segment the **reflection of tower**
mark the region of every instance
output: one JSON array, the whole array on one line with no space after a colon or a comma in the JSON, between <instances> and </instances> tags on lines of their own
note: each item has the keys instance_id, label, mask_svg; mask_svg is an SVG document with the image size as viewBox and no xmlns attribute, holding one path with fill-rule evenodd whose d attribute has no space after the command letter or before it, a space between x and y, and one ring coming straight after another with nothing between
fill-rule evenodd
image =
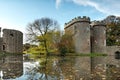
<instances>
[{"instance_id":1,"label":"reflection of tower","mask_svg":"<svg viewBox=\"0 0 120 80\"><path fill-rule=\"evenodd\" d=\"M90 53L90 18L85 16L81 17L83 18L79 17L78 17L69 22L65 24L65 32L68 32L70 34L71 32L73 36L74 35L73 37L75 45L75 49L76 53Z\"/></svg>"},{"instance_id":2,"label":"reflection of tower","mask_svg":"<svg viewBox=\"0 0 120 80\"><path fill-rule=\"evenodd\" d=\"M91 63L90 58L91 57L76 57L75 60L74 64L75 64L74 68L77 70L75 76L76 74L76 79L74 80L79 80L81 79L79 78L84 78L80 80L91 80L90 78L91 74L91 69L90 71L91 67L90 61Z\"/></svg>"},{"instance_id":3,"label":"reflection of tower","mask_svg":"<svg viewBox=\"0 0 120 80\"><path fill-rule=\"evenodd\" d=\"M4 51L12 53L22 53L23 43L23 33L19 31L15 30L5 29L3 29L3 45Z\"/></svg>"},{"instance_id":4,"label":"reflection of tower","mask_svg":"<svg viewBox=\"0 0 120 80\"><path fill-rule=\"evenodd\" d=\"M0 58L0 65L1 63L0 69L2 72L3 79L6 79L4 80L9 79L19 77L23 74L23 58L22 54L20 55L21 54L17 55L11 55L4 57L3 56L1 60Z\"/></svg>"}]
</instances>

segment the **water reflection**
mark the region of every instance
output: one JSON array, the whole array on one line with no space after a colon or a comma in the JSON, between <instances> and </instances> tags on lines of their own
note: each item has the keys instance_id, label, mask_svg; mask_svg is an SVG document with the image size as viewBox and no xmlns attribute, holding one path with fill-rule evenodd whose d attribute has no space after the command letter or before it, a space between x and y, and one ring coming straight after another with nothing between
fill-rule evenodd
<instances>
[{"instance_id":1,"label":"water reflection","mask_svg":"<svg viewBox=\"0 0 120 80\"><path fill-rule=\"evenodd\" d=\"M39 60L39 66L38 66L31 70L34 70L34 73L31 73L35 75L31 75L34 76L28 79L29 80L29 79L38 80L119 80L120 78L120 67L119 60L115 60L111 59L115 57L112 56L108 56L110 57L91 57L93 58L87 57L54 57L44 58ZM38 77L34 77L35 76L36 76Z\"/></svg>"},{"instance_id":2,"label":"water reflection","mask_svg":"<svg viewBox=\"0 0 120 80\"><path fill-rule=\"evenodd\" d=\"M0 73L1 79L13 79L17 77L20 77L22 75L23 71L23 59L22 55L18 54L20 55L10 55L6 56L4 55L0 56Z\"/></svg>"},{"instance_id":3,"label":"water reflection","mask_svg":"<svg viewBox=\"0 0 120 80\"><path fill-rule=\"evenodd\" d=\"M4 79L24 80L120 80L120 60L115 59L115 57L114 56L100 57L78 57L74 56L68 57L59 57L55 56L47 57L43 57L41 58L37 56L36 57L32 57L24 56L24 60L21 59L23 59L22 55L17 56L9 55L10 56L1 57L0 60L0 65L1 63L0 70L2 74L3 72L3 76L1 75Z\"/></svg>"},{"instance_id":4,"label":"water reflection","mask_svg":"<svg viewBox=\"0 0 120 80\"><path fill-rule=\"evenodd\" d=\"M87 57L72 57L56 58L54 59L52 58L48 60L47 61L47 62L44 68L42 67L38 68L40 69L40 73L44 73L44 74L48 80L61 80L59 79L66 80L120 80L120 65L119 60L115 60L114 57L115 56L110 56L106 57L91 57L93 58Z\"/></svg>"},{"instance_id":5,"label":"water reflection","mask_svg":"<svg viewBox=\"0 0 120 80\"><path fill-rule=\"evenodd\" d=\"M97 80L120 80L120 60L115 59L115 57L113 56L109 56L105 57L95 57L91 58L92 60L92 65L91 63L92 70L91 68L92 72L92 79Z\"/></svg>"}]
</instances>

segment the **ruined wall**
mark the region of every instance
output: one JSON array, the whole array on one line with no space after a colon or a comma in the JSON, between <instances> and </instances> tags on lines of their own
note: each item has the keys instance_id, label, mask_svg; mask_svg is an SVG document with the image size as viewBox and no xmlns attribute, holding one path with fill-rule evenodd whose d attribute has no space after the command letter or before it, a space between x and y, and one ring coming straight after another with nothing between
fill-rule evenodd
<instances>
[{"instance_id":1,"label":"ruined wall","mask_svg":"<svg viewBox=\"0 0 120 80\"><path fill-rule=\"evenodd\" d=\"M120 51L120 46L106 46L106 53L111 56L115 55L116 50L117 51Z\"/></svg>"},{"instance_id":2,"label":"ruined wall","mask_svg":"<svg viewBox=\"0 0 120 80\"><path fill-rule=\"evenodd\" d=\"M3 39L4 51L12 53L22 53L23 47L23 33L19 31L15 30L5 29L3 31Z\"/></svg>"},{"instance_id":3,"label":"ruined wall","mask_svg":"<svg viewBox=\"0 0 120 80\"><path fill-rule=\"evenodd\" d=\"M76 53L90 53L90 18L88 17L84 17L86 16L82 17L83 18L79 17L73 19L73 20L65 24L65 32L69 32L70 33L71 32L74 36L73 37L75 45L75 49Z\"/></svg>"},{"instance_id":4,"label":"ruined wall","mask_svg":"<svg viewBox=\"0 0 120 80\"><path fill-rule=\"evenodd\" d=\"M108 77L108 80L119 80L118 76L119 78L120 76L120 59L116 59L116 57L115 52L118 51L120 52L120 46L106 46L106 52L108 55L109 56L105 58L105 61L107 65L106 67L108 68L107 71L108 74L111 74L111 77Z\"/></svg>"}]
</instances>

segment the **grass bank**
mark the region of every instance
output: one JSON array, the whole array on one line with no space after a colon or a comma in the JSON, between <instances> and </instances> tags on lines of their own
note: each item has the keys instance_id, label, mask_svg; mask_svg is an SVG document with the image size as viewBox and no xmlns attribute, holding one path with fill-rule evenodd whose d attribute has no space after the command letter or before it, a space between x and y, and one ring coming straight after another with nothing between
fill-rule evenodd
<instances>
[{"instance_id":1,"label":"grass bank","mask_svg":"<svg viewBox=\"0 0 120 80\"><path fill-rule=\"evenodd\" d=\"M65 57L66 56L84 56L82 57L87 56L92 57L103 56L107 56L107 54L103 53L86 53L88 54L84 53L66 53Z\"/></svg>"},{"instance_id":2,"label":"grass bank","mask_svg":"<svg viewBox=\"0 0 120 80\"><path fill-rule=\"evenodd\" d=\"M24 53L12 53L4 52L0 52L0 56L4 56L15 55L22 55Z\"/></svg>"}]
</instances>

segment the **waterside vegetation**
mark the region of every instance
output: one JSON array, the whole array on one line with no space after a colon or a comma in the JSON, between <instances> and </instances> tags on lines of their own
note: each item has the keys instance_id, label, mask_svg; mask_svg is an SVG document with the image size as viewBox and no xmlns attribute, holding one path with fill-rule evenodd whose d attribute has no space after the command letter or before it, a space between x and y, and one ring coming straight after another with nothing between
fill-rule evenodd
<instances>
[{"instance_id":1,"label":"waterside vegetation","mask_svg":"<svg viewBox=\"0 0 120 80\"><path fill-rule=\"evenodd\" d=\"M29 43L24 44L23 49L24 47L24 52L22 53L27 53L37 55L52 55L69 56L92 56L90 57L99 56L107 56L107 54L103 53L91 53L85 54L75 53L74 45L72 37L71 33L67 34L64 34L64 31L62 31L58 28L60 27L58 22L57 21L50 18L41 18L36 20L32 23L28 24L27 29L27 39ZM106 39L108 47L110 44L110 46L115 45L119 46L120 44L120 38L119 40L120 33L119 35L120 29L119 30L120 22L120 21L116 16L109 16L103 20L106 24L107 28L106 32L107 38L106 36L107 40ZM112 18L114 17L114 20L111 20L111 18Z\"/></svg>"}]
</instances>

